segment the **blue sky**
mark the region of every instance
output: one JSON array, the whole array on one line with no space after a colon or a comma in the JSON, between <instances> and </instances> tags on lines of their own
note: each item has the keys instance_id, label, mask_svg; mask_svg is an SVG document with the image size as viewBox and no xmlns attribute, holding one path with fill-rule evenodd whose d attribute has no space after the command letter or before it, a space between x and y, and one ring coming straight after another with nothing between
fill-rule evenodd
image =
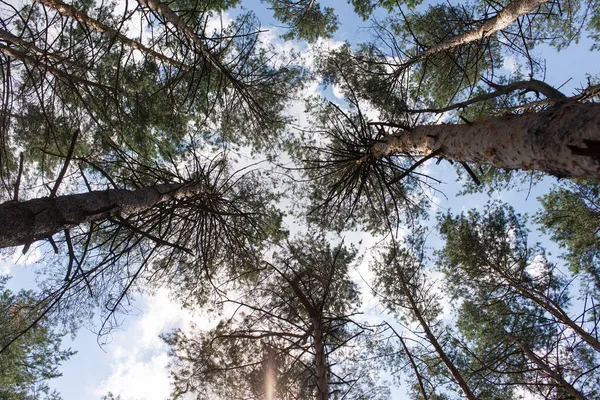
<instances>
[{"instance_id":1,"label":"blue sky","mask_svg":"<svg viewBox=\"0 0 600 400\"><path fill-rule=\"evenodd\" d=\"M162 290L155 296L146 296L135 303L138 312L125 318L120 330L113 333L108 344L100 348L95 334L86 329L80 330L74 340L66 339L64 343L79 352L62 366L63 376L50 384L60 392L65 400L96 399L111 390L122 395L124 400L134 399L155 400L166 398L170 391L166 365L166 347L158 338L159 332L166 332L176 327L187 326L189 322L206 323L206 316L194 315L179 308L177 304L170 302L167 291ZM599 73L600 58L597 52L589 52L590 40L584 39L577 45L573 45L559 53L551 48L540 46L534 50L547 59L546 81L552 85L559 86L566 82L562 89L567 95L573 94L574 90L585 85L585 73ZM449 208L456 212L472 207L481 207L488 199L484 194L456 198L455 193L460 187L455 182L454 169L444 162L437 167L429 165L425 167L445 182L440 189L448 196L448 200L438 197L440 211ZM339 16L340 28L333 42L347 41L355 43L368 39L368 24L354 14L351 6L344 1L323 1L323 5L333 5ZM536 197L546 192L555 180L550 178L534 188L530 194L525 191L504 193L494 196L512 204L520 212L533 213L538 207ZM13 277L9 284L10 289L35 288L34 275L37 265L26 266L3 262L0 269L8 270ZM271 18L265 4L253 2L246 6L254 10L265 26L275 33L279 32L278 24ZM559 253L557 248L540 237L554 255ZM334 93L329 89L325 92L331 97ZM398 390L398 398L405 398ZM296 43L298 49L305 45ZM279 40L274 45L282 45Z\"/></svg>"}]
</instances>

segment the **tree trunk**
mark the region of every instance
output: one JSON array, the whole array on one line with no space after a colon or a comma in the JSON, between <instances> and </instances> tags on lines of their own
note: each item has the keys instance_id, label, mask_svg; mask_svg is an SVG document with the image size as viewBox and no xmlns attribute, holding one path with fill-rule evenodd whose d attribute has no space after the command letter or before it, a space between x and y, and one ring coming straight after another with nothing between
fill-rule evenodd
<instances>
[{"instance_id":1,"label":"tree trunk","mask_svg":"<svg viewBox=\"0 0 600 400\"><path fill-rule=\"evenodd\" d=\"M580 103L570 100L558 102L552 107L544 111L514 115L508 115L475 121L469 124L456 124L422 125L386 136L372 147L370 156L375 159L400 154L428 154L437 150L441 150L441 157L460 162L483 164L490 164L498 168L542 171L559 177L582 178L600 182L600 104L592 103Z\"/></svg>"},{"instance_id":2,"label":"tree trunk","mask_svg":"<svg viewBox=\"0 0 600 400\"><path fill-rule=\"evenodd\" d=\"M461 389L468 400L477 400L461 373L447 355L431 330L420 309L405 279L405 276L403 272L399 270L399 281L402 287L402 291L409 302L411 310L414 314L422 328L428 340L433 346L440 359L444 364L454 379Z\"/></svg>"},{"instance_id":3,"label":"tree trunk","mask_svg":"<svg viewBox=\"0 0 600 400\"><path fill-rule=\"evenodd\" d=\"M146 7L169 22L193 42L195 47L209 64L214 67L217 71L223 75L233 84L238 88L242 88L243 86L231 73L213 54L209 52L205 44L187 23L181 19L166 3L163 3L159 0L137 0L141 7Z\"/></svg>"},{"instance_id":4,"label":"tree trunk","mask_svg":"<svg viewBox=\"0 0 600 400\"><path fill-rule=\"evenodd\" d=\"M109 91L112 91L114 88L91 81L81 77L73 75L65 71L43 62L39 59L10 47L0 44L0 52L8 56L19 60L25 64L38 68L43 71L47 71L56 77L63 80L72 85L78 84L90 86Z\"/></svg>"},{"instance_id":5,"label":"tree trunk","mask_svg":"<svg viewBox=\"0 0 600 400\"><path fill-rule=\"evenodd\" d=\"M565 380L562 376L551 368L546 362L536 355L534 351L525 343L509 333L507 336L517 344L519 348L523 351L530 360L548 376L552 379L575 399L581 400L585 400L586 397Z\"/></svg>"},{"instance_id":6,"label":"tree trunk","mask_svg":"<svg viewBox=\"0 0 600 400\"><path fill-rule=\"evenodd\" d=\"M309 314L311 320L313 331L313 346L315 353L315 374L317 389L316 400L327 400L329 397L329 391L327 371L327 356L325 352L325 343L323 335L323 327L321 323L321 319L322 313L317 310L300 287L298 284L301 276L299 275L292 280L288 280L288 282L297 296L300 302Z\"/></svg>"},{"instance_id":7,"label":"tree trunk","mask_svg":"<svg viewBox=\"0 0 600 400\"><path fill-rule=\"evenodd\" d=\"M53 198L48 197L19 202L10 201L0 205L0 248L29 244L33 241L49 237L56 233L73 227L86 222L95 221L118 215L125 216L145 211L158 204L178 199L186 198L198 195L204 192L204 186L200 184L184 184L179 183L152 186L133 191L121 189L111 189L103 191L93 191L86 193L61 196Z\"/></svg>"},{"instance_id":8,"label":"tree trunk","mask_svg":"<svg viewBox=\"0 0 600 400\"><path fill-rule=\"evenodd\" d=\"M600 341L578 324L572 320L565 310L556 302L544 294L534 289L525 287L520 283L498 269L494 269L499 273L501 277L507 281L509 285L513 287L520 295L538 305L555 317L558 321L571 329L599 353L600 351Z\"/></svg>"},{"instance_id":9,"label":"tree trunk","mask_svg":"<svg viewBox=\"0 0 600 400\"><path fill-rule=\"evenodd\" d=\"M131 39L122 34L118 31L108 26L80 11L74 7L59 0L37 0L42 4L54 10L63 16L72 18L89 28L107 34L109 37L118 39L121 42L159 61L178 67L183 67L182 63L155 51L147 47L141 43Z\"/></svg>"},{"instance_id":10,"label":"tree trunk","mask_svg":"<svg viewBox=\"0 0 600 400\"><path fill-rule=\"evenodd\" d=\"M410 65L418 60L440 52L488 37L501 30L507 27L521 16L526 15L549 0L516 0L508 5L493 18L490 19L478 28L449 39L415 55L402 65Z\"/></svg>"},{"instance_id":11,"label":"tree trunk","mask_svg":"<svg viewBox=\"0 0 600 400\"><path fill-rule=\"evenodd\" d=\"M314 331L313 335L315 355L315 363L317 387L317 391L316 400L328 400L329 394L327 371L327 361L325 351L324 341L322 327L320 321L317 317L313 317L312 320Z\"/></svg>"}]
</instances>

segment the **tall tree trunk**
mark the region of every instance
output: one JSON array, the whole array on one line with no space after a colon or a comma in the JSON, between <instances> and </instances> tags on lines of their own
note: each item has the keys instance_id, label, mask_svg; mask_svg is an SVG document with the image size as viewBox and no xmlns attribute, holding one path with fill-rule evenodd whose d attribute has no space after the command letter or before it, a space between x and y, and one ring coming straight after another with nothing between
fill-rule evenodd
<instances>
[{"instance_id":1,"label":"tall tree trunk","mask_svg":"<svg viewBox=\"0 0 600 400\"><path fill-rule=\"evenodd\" d=\"M428 49L417 54L404 63L403 66L409 65L421 59L437 53L451 49L459 46L486 38L507 27L520 17L529 13L549 0L515 0L507 6L494 17L490 19L476 29L464 33L458 36L449 39L433 46Z\"/></svg>"},{"instance_id":2,"label":"tall tree trunk","mask_svg":"<svg viewBox=\"0 0 600 400\"><path fill-rule=\"evenodd\" d=\"M403 349L407 356L411 365L412 369L415 374L418 383L419 389L424 400L428 400L429 398L425 389L423 379L415 360L410 351L403 337L399 334L397 332L388 322L384 321L383 323L388 326L399 340L403 348Z\"/></svg>"},{"instance_id":3,"label":"tall tree trunk","mask_svg":"<svg viewBox=\"0 0 600 400\"><path fill-rule=\"evenodd\" d=\"M313 345L315 352L315 362L317 390L316 400L328 400L329 394L327 371L327 359L326 357L322 325L318 317L311 318L314 330L313 337L314 342Z\"/></svg>"},{"instance_id":4,"label":"tall tree trunk","mask_svg":"<svg viewBox=\"0 0 600 400\"><path fill-rule=\"evenodd\" d=\"M584 178L600 182L600 103L581 103L571 100L558 102L548 109L540 112L508 115L475 121L469 124L455 124L423 125L388 135L372 146L369 158L377 159L398 154L428 154L437 150L441 151L441 157L456 161L483 164L490 164L498 168L542 171L559 177Z\"/></svg>"},{"instance_id":5,"label":"tall tree trunk","mask_svg":"<svg viewBox=\"0 0 600 400\"><path fill-rule=\"evenodd\" d=\"M86 222L95 221L118 215L125 216L145 211L158 204L178 199L191 197L204 193L204 184L187 184L175 183L152 186L133 191L121 189L110 189L103 191L93 191L86 193L61 196L52 198L48 197L19 202L12 201L0 204L0 248L29 244L33 241L49 237L56 233L73 227Z\"/></svg>"},{"instance_id":6,"label":"tall tree trunk","mask_svg":"<svg viewBox=\"0 0 600 400\"><path fill-rule=\"evenodd\" d=\"M571 329L593 348L600 353L600 341L572 319L562 307L558 303L547 296L542 292L525 286L501 270L494 268L494 269L501 277L507 281L510 286L525 298L540 306L548 312L563 324Z\"/></svg>"},{"instance_id":7,"label":"tall tree trunk","mask_svg":"<svg viewBox=\"0 0 600 400\"><path fill-rule=\"evenodd\" d=\"M537 356L533 350L523 341L508 333L507 336L514 341L527 357L548 376L552 379L575 399L580 400L585 400L586 397L565 380L560 374L552 369L544 360Z\"/></svg>"},{"instance_id":8,"label":"tall tree trunk","mask_svg":"<svg viewBox=\"0 0 600 400\"><path fill-rule=\"evenodd\" d=\"M313 338L313 346L315 353L315 374L317 389L316 400L327 400L329 397L329 391L327 371L327 356L325 352L325 342L323 328L321 321L322 314L312 303L298 284L302 275L298 275L292 280L287 280L300 302L309 314L313 330L312 334Z\"/></svg>"},{"instance_id":9,"label":"tall tree trunk","mask_svg":"<svg viewBox=\"0 0 600 400\"><path fill-rule=\"evenodd\" d=\"M417 319L426 336L428 341L432 344L438 356L461 389L468 400L477 400L477 399L460 372L445 352L434 334L431 330L428 323L425 319L410 289L403 272L399 269L398 277L402 290L402 292L409 302L410 308L414 315Z\"/></svg>"},{"instance_id":10,"label":"tall tree trunk","mask_svg":"<svg viewBox=\"0 0 600 400\"><path fill-rule=\"evenodd\" d=\"M72 85L78 84L82 85L86 85L109 91L112 91L114 88L91 81L81 77L73 75L63 70L41 61L42 57L38 58L31 56L26 53L17 50L11 47L0 44L0 52L10 57L17 59L26 64L49 72L56 77Z\"/></svg>"},{"instance_id":11,"label":"tall tree trunk","mask_svg":"<svg viewBox=\"0 0 600 400\"><path fill-rule=\"evenodd\" d=\"M186 22L182 19L170 8L168 4L164 3L159 0L136 0L140 5L159 15L174 26L190 40L193 42L196 49L202 56L207 63L211 66L232 85L237 93L241 97L256 115L262 115L262 107L253 97L244 83L213 54L208 49L203 41Z\"/></svg>"},{"instance_id":12,"label":"tall tree trunk","mask_svg":"<svg viewBox=\"0 0 600 400\"><path fill-rule=\"evenodd\" d=\"M56 11L63 16L72 18L89 28L107 34L109 37L118 39L121 42L159 61L178 67L183 67L182 63L155 51L151 49L139 42L131 39L122 34L118 31L89 16L81 11L72 6L65 3L60 0L37 0L42 4Z\"/></svg>"}]
</instances>

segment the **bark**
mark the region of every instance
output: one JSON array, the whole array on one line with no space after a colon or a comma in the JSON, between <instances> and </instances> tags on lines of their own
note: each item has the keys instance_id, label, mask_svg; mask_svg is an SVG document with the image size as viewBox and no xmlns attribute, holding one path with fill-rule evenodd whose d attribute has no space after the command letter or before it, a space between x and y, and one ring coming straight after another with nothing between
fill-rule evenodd
<instances>
[{"instance_id":1,"label":"bark","mask_svg":"<svg viewBox=\"0 0 600 400\"><path fill-rule=\"evenodd\" d=\"M417 54L405 63L405 65L410 65L418 60L443 51L485 38L489 37L495 33L507 27L521 16L526 15L549 0L516 0L508 5L493 18L490 19L478 28L452 38L433 46L426 50Z\"/></svg>"},{"instance_id":2,"label":"bark","mask_svg":"<svg viewBox=\"0 0 600 400\"><path fill-rule=\"evenodd\" d=\"M159 0L137 0L142 7L146 7L170 23L191 40L197 50L208 64L214 68L222 77L232 85L239 96L241 96L252 111L257 115L264 115L262 105L257 102L247 88L247 85L230 71L218 58L210 52L202 40L186 22L179 17L166 3L163 3Z\"/></svg>"},{"instance_id":3,"label":"bark","mask_svg":"<svg viewBox=\"0 0 600 400\"><path fill-rule=\"evenodd\" d=\"M173 59L155 51L147 47L141 43L131 39L122 34L118 31L108 26L80 11L74 7L59 0L37 0L42 4L54 10L63 16L72 18L84 25L99 32L107 34L109 37L118 39L121 42L147 55L165 63L167 63L176 67L182 67L183 64Z\"/></svg>"},{"instance_id":4,"label":"bark","mask_svg":"<svg viewBox=\"0 0 600 400\"><path fill-rule=\"evenodd\" d=\"M566 96L558 90L542 81L532 79L528 81L517 81L504 86L502 85L489 85L496 89L495 91L476 96L468 100L450 105L442 108L432 109L434 108L408 110L407 108L406 112L411 113L442 113L453 110L466 107L470 105L492 99L509 94L517 90L522 90L526 92L537 92L543 94L547 99L551 100L566 99Z\"/></svg>"},{"instance_id":5,"label":"bark","mask_svg":"<svg viewBox=\"0 0 600 400\"><path fill-rule=\"evenodd\" d=\"M86 193L61 196L52 198L48 197L19 202L11 201L0 205L0 224L3 228L0 232L0 248L30 244L34 241L50 237L56 233L83 223L100 220L115 216L124 217L147 210L156 205L173 200L196 196L204 193L204 187L201 183L191 185L178 183L152 186L133 191L122 189L111 189L103 191L93 191Z\"/></svg>"},{"instance_id":6,"label":"bark","mask_svg":"<svg viewBox=\"0 0 600 400\"><path fill-rule=\"evenodd\" d=\"M403 272L399 270L399 282L402 288L402 292L406 297L409 302L410 308L414 315L417 319L426 336L428 341L432 344L438 356L452 376L463 392L466 398L470 400L477 400L476 396L473 393L462 375L448 356L443 349L436 337L431 330L428 323L425 319L405 279Z\"/></svg>"},{"instance_id":7,"label":"bark","mask_svg":"<svg viewBox=\"0 0 600 400\"><path fill-rule=\"evenodd\" d=\"M592 103L581 103L571 100L558 102L547 110L533 113L514 114L478 120L468 124L455 124L423 125L386 136L371 148L370 157L377 160L387 156L402 154L427 154L437 150L441 151L441 157L455 161L482 164L490 164L498 168L542 171L560 177L591 179L600 182L600 104Z\"/></svg>"},{"instance_id":8,"label":"bark","mask_svg":"<svg viewBox=\"0 0 600 400\"><path fill-rule=\"evenodd\" d=\"M210 53L201 39L168 5L157 0L137 0L140 5L149 9L162 17L173 25L193 42L196 48L207 62L239 89L243 89L243 86L219 60L214 55Z\"/></svg>"},{"instance_id":9,"label":"bark","mask_svg":"<svg viewBox=\"0 0 600 400\"><path fill-rule=\"evenodd\" d=\"M600 342L592 335L581 326L571 319L561 306L554 301L538 291L525 288L520 284L511 279L506 278L513 287L524 297L539 305L541 307L547 311L563 324L570 328L586 342L597 351L600 352Z\"/></svg>"},{"instance_id":10,"label":"bark","mask_svg":"<svg viewBox=\"0 0 600 400\"><path fill-rule=\"evenodd\" d=\"M57 55L47 51L41 49L34 44L26 41L1 28L0 29L0 39L4 40L6 43L10 43L17 46L20 46L29 51L40 57L59 63L71 64L67 58L57 56Z\"/></svg>"},{"instance_id":11,"label":"bark","mask_svg":"<svg viewBox=\"0 0 600 400\"><path fill-rule=\"evenodd\" d=\"M560 374L552 369L546 362L536 355L534 351L524 342L510 334L506 335L514 341L530 360L548 376L552 379L562 388L570 394L574 399L585 400L586 397L565 380Z\"/></svg>"},{"instance_id":12,"label":"bark","mask_svg":"<svg viewBox=\"0 0 600 400\"><path fill-rule=\"evenodd\" d=\"M322 327L319 318L313 316L312 321L314 331L313 335L315 355L315 363L317 387L317 391L316 400L327 400L329 396L329 392L327 372L327 363Z\"/></svg>"},{"instance_id":13,"label":"bark","mask_svg":"<svg viewBox=\"0 0 600 400\"><path fill-rule=\"evenodd\" d=\"M314 306L299 286L300 274L294 279L288 281L294 292L303 306L309 314L313 328L313 346L315 353L315 375L317 387L317 391L316 400L327 400L329 397L329 392L327 372L327 356L325 352L325 341L323 335L323 328L321 322L321 313Z\"/></svg>"},{"instance_id":14,"label":"bark","mask_svg":"<svg viewBox=\"0 0 600 400\"><path fill-rule=\"evenodd\" d=\"M0 52L8 56L19 60L24 63L34 67L37 67L46 71L57 77L65 80L72 85L79 84L95 87L112 92L113 88L73 75L65 71L43 62L41 60L31 56L26 53L22 52L10 47L0 44Z\"/></svg>"}]
</instances>

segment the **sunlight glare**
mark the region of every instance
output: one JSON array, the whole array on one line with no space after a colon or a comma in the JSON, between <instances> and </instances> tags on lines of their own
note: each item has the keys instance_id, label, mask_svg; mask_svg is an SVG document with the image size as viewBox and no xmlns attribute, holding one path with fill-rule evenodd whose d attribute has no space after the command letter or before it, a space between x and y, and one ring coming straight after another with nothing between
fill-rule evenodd
<instances>
[{"instance_id":1,"label":"sunlight glare","mask_svg":"<svg viewBox=\"0 0 600 400\"><path fill-rule=\"evenodd\" d=\"M274 381L274 375L272 367L269 366L266 370L265 377L265 386L266 400L273 400L275 382Z\"/></svg>"}]
</instances>

